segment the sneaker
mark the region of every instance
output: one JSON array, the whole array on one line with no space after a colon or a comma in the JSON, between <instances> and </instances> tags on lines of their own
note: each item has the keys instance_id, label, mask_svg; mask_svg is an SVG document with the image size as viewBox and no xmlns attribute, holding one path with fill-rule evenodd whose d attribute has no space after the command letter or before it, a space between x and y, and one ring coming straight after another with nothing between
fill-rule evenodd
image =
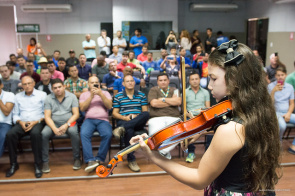
<instances>
[{"instance_id":1,"label":"sneaker","mask_svg":"<svg viewBox=\"0 0 295 196\"><path fill-rule=\"evenodd\" d=\"M44 162L43 164L42 171L44 173L49 173L50 172L49 163L48 162Z\"/></svg>"},{"instance_id":2,"label":"sneaker","mask_svg":"<svg viewBox=\"0 0 295 196\"><path fill-rule=\"evenodd\" d=\"M167 159L171 160L172 158L171 154L169 153L171 152L165 153L164 153L160 151L159 150L160 155L161 155Z\"/></svg>"},{"instance_id":3,"label":"sneaker","mask_svg":"<svg viewBox=\"0 0 295 196\"><path fill-rule=\"evenodd\" d=\"M288 148L288 152L294 155L295 155L295 151L291 148Z\"/></svg>"},{"instance_id":4,"label":"sneaker","mask_svg":"<svg viewBox=\"0 0 295 196\"><path fill-rule=\"evenodd\" d=\"M75 159L74 162L73 169L75 170L79 170L81 167L81 160L79 159Z\"/></svg>"},{"instance_id":5,"label":"sneaker","mask_svg":"<svg viewBox=\"0 0 295 196\"><path fill-rule=\"evenodd\" d=\"M117 128L113 130L113 134L115 137L115 138L119 140L121 136L125 134L125 128L123 127L117 127Z\"/></svg>"},{"instance_id":6,"label":"sneaker","mask_svg":"<svg viewBox=\"0 0 295 196\"><path fill-rule=\"evenodd\" d=\"M140 169L136 161L132 161L128 162L128 167L134 172L139 172L140 170Z\"/></svg>"},{"instance_id":7,"label":"sneaker","mask_svg":"<svg viewBox=\"0 0 295 196\"><path fill-rule=\"evenodd\" d=\"M194 153L189 153L187 157L186 158L186 162L191 163L193 162L196 157Z\"/></svg>"},{"instance_id":8,"label":"sneaker","mask_svg":"<svg viewBox=\"0 0 295 196\"><path fill-rule=\"evenodd\" d=\"M85 172L89 172L88 173L93 171L99 164L97 161L90 161L89 160L88 165L85 169Z\"/></svg>"}]
</instances>

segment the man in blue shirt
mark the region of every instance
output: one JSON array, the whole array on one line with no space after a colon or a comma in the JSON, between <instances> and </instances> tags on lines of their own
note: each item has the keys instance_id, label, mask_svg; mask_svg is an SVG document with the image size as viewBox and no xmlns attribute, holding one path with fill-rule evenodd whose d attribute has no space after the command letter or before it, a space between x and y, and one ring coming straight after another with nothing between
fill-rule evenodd
<instances>
[{"instance_id":1,"label":"man in blue shirt","mask_svg":"<svg viewBox=\"0 0 295 196\"><path fill-rule=\"evenodd\" d=\"M17 149L18 143L21 138L26 135L30 135L32 150L34 155L35 169L35 174L36 178L40 178L42 176L42 172L40 166L42 162L41 152L42 148L42 142L41 132L45 124L44 121L44 103L47 95L45 92L34 89L35 83L32 77L28 76L24 76L21 81L24 91L16 94L15 99L15 105L13 111L13 117L14 127L6 134L11 168L6 172L6 177L12 176L19 167L17 161Z\"/></svg>"},{"instance_id":2,"label":"man in blue shirt","mask_svg":"<svg viewBox=\"0 0 295 196\"><path fill-rule=\"evenodd\" d=\"M87 64L86 61L86 56L84 54L80 54L79 57L79 64L77 66L78 72L78 76L83 79L87 81L92 74L92 69L91 65Z\"/></svg>"},{"instance_id":3,"label":"man in blue shirt","mask_svg":"<svg viewBox=\"0 0 295 196\"><path fill-rule=\"evenodd\" d=\"M218 31L217 34L217 40L216 38L217 42L217 46L220 46L221 44L229 41L228 37L224 36L223 37L223 32L222 31Z\"/></svg>"},{"instance_id":4,"label":"man in blue shirt","mask_svg":"<svg viewBox=\"0 0 295 196\"><path fill-rule=\"evenodd\" d=\"M190 58L186 57L185 58L186 52L187 51L183 48L181 48L179 52L180 56L176 58L177 61L180 66L182 63L180 59L181 57L185 59L185 67L191 67L191 62Z\"/></svg>"},{"instance_id":5,"label":"man in blue shirt","mask_svg":"<svg viewBox=\"0 0 295 196\"><path fill-rule=\"evenodd\" d=\"M119 78L114 81L113 88L113 92L114 96L119 92L120 92L125 89L125 86L123 84L123 77L121 78ZM126 67L123 71L124 76L131 75L133 78L135 82L136 85L139 85L141 80L140 79L133 76L132 76L133 72L133 71L130 67Z\"/></svg>"},{"instance_id":6,"label":"man in blue shirt","mask_svg":"<svg viewBox=\"0 0 295 196\"><path fill-rule=\"evenodd\" d=\"M134 131L138 130L143 130L145 125L149 118L148 107L147 100L145 94L139 91L134 90L135 84L134 78L130 75L125 75L123 79L123 85L125 86L125 90L119 93L114 97L113 104L113 117L117 119L117 128L113 132L114 136L118 139L124 134L124 141L126 146L128 146L130 140L134 135ZM137 165L135 155L134 157L134 152L127 154L128 166L131 170L135 172L139 172L140 170L139 166Z\"/></svg>"},{"instance_id":7,"label":"man in blue shirt","mask_svg":"<svg viewBox=\"0 0 295 196\"><path fill-rule=\"evenodd\" d=\"M136 58L139 54L143 53L142 52L142 47L145 46L147 47L148 45L148 41L146 37L144 36L142 36L142 30L139 28L138 27L135 31L135 36L132 37L130 41L129 47L132 48L135 53Z\"/></svg>"},{"instance_id":8,"label":"man in blue shirt","mask_svg":"<svg viewBox=\"0 0 295 196\"><path fill-rule=\"evenodd\" d=\"M109 73L104 75L103 80L101 84L103 89L105 89L109 91L111 93L113 93L113 89L115 80L120 78L124 78L122 77L124 76L122 72L118 72L117 70L117 66L116 66L115 62L111 62L109 65Z\"/></svg>"},{"instance_id":9,"label":"man in blue shirt","mask_svg":"<svg viewBox=\"0 0 295 196\"><path fill-rule=\"evenodd\" d=\"M295 114L293 114L294 106L294 91L293 86L287 83L285 83L286 75L287 77L286 70L286 69L282 67L278 67L276 70L276 74L275 75L276 81L273 82L268 85L268 90L273 100L274 100L276 112L278 119L280 131L280 138L282 139L284 133L286 129L286 124L289 123L295 124ZM288 152L295 155L295 140L294 138L292 145L288 150Z\"/></svg>"},{"instance_id":10,"label":"man in blue shirt","mask_svg":"<svg viewBox=\"0 0 295 196\"><path fill-rule=\"evenodd\" d=\"M161 58L157 61L157 65L159 68L161 64L164 60L166 56L168 56L167 50L165 49L161 49Z\"/></svg>"}]
</instances>

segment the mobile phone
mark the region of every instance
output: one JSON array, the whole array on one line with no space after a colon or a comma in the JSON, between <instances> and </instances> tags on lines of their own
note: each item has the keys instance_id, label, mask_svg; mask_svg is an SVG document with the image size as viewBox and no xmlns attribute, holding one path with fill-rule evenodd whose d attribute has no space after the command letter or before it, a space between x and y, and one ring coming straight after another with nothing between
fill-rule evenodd
<instances>
[{"instance_id":1,"label":"mobile phone","mask_svg":"<svg viewBox=\"0 0 295 196\"><path fill-rule=\"evenodd\" d=\"M278 52L275 52L275 56L278 56Z\"/></svg>"},{"instance_id":2,"label":"mobile phone","mask_svg":"<svg viewBox=\"0 0 295 196\"><path fill-rule=\"evenodd\" d=\"M174 57L172 56L167 56L167 60L174 60Z\"/></svg>"},{"instance_id":3,"label":"mobile phone","mask_svg":"<svg viewBox=\"0 0 295 196\"><path fill-rule=\"evenodd\" d=\"M94 87L98 88L98 84L94 84Z\"/></svg>"}]
</instances>

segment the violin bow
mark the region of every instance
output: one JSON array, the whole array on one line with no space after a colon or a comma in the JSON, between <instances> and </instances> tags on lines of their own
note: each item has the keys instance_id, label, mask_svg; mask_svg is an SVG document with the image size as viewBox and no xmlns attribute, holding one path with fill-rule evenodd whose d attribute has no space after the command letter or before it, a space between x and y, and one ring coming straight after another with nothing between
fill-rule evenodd
<instances>
[{"instance_id":1,"label":"violin bow","mask_svg":"<svg viewBox=\"0 0 295 196\"><path fill-rule=\"evenodd\" d=\"M181 73L182 89L182 99L183 111L183 115L184 121L183 119L184 123L187 119L187 113L186 96L186 82L185 65L185 58L183 57L181 57ZM188 146L188 140L186 139L185 138L184 143L185 148L189 147Z\"/></svg>"}]
</instances>

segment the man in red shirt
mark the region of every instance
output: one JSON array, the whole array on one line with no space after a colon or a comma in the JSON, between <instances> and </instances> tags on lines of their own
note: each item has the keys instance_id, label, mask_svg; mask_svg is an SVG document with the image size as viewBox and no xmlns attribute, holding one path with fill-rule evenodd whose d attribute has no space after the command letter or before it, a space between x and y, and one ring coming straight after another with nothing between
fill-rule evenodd
<instances>
[{"instance_id":1,"label":"man in red shirt","mask_svg":"<svg viewBox=\"0 0 295 196\"><path fill-rule=\"evenodd\" d=\"M41 80L40 79L39 73L38 75L35 71L34 73L34 66L33 61L29 60L28 60L25 65L26 71L27 72L22 73L20 77L21 80L24 76L30 76L34 79L35 83L37 83Z\"/></svg>"},{"instance_id":2,"label":"man in red shirt","mask_svg":"<svg viewBox=\"0 0 295 196\"><path fill-rule=\"evenodd\" d=\"M132 68L132 69L137 68L139 68L140 69L142 74L144 75L145 73L145 69L140 65L136 65L132 63L129 63L127 62L128 58L128 52L126 51L124 51L122 55L122 60L117 66L117 71L123 72L124 68L128 66Z\"/></svg>"},{"instance_id":3,"label":"man in red shirt","mask_svg":"<svg viewBox=\"0 0 295 196\"><path fill-rule=\"evenodd\" d=\"M147 46L143 46L142 49L142 53L137 56L137 60L139 60L141 62L147 61L148 57L147 59L148 50Z\"/></svg>"}]
</instances>

